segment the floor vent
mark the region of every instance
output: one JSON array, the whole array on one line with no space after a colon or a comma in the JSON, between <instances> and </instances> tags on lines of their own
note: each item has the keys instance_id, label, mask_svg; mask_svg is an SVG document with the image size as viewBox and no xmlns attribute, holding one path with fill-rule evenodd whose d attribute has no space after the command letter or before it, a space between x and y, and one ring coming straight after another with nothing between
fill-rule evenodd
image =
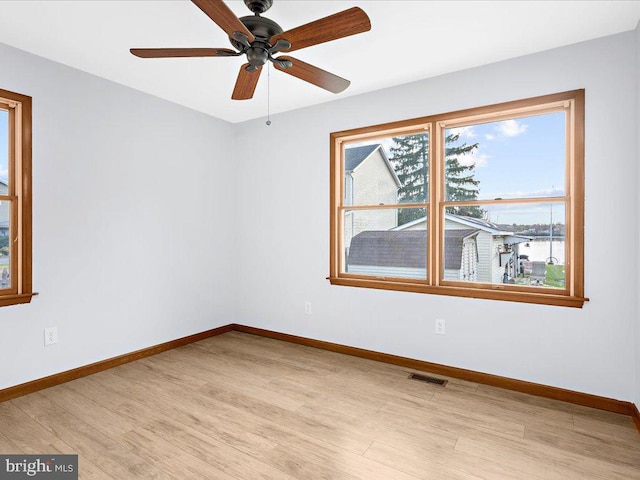
<instances>
[{"instance_id":1,"label":"floor vent","mask_svg":"<svg viewBox=\"0 0 640 480\"><path fill-rule=\"evenodd\" d=\"M408 378L424 382L438 385L443 387L447 384L447 380L445 380L425 375L418 374L414 373L411 373Z\"/></svg>"}]
</instances>

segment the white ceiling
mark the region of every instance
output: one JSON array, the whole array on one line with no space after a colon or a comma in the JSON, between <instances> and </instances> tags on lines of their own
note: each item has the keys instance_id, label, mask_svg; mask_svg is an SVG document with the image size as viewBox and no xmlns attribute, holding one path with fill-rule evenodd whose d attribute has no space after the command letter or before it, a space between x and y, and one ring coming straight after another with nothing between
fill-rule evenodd
<instances>
[{"instance_id":1,"label":"white ceiling","mask_svg":"<svg viewBox=\"0 0 640 480\"><path fill-rule=\"evenodd\" d=\"M270 105L272 114L426 78L633 29L640 18L640 1L484 1L274 0L274 6L264 15L276 21L286 30L354 6L362 7L371 19L372 31L294 52L294 57L351 80L351 86L343 93L335 95L271 68L270 85ZM180 59L139 59L129 54L129 48L180 47L230 47L226 34L190 1L115 1L0 0L0 42L120 83L231 122L238 122L265 116L267 112L267 76L264 70L253 99L233 102L230 97L243 57ZM250 14L241 0L226 2L238 17Z\"/></svg>"}]
</instances>

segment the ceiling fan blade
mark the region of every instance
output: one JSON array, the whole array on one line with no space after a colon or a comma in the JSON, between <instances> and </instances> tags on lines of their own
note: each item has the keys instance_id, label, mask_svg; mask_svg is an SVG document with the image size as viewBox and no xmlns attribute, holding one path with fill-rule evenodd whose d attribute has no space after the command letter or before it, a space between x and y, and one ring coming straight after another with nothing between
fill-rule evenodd
<instances>
[{"instance_id":1,"label":"ceiling fan blade","mask_svg":"<svg viewBox=\"0 0 640 480\"><path fill-rule=\"evenodd\" d=\"M257 67L254 71L248 71L245 69L251 65L248 63L242 66L238 75L232 96L232 100L244 100L252 98L262 69L262 66Z\"/></svg>"},{"instance_id":2,"label":"ceiling fan blade","mask_svg":"<svg viewBox=\"0 0 640 480\"><path fill-rule=\"evenodd\" d=\"M214 57L237 56L241 54L231 49L223 48L215 49L217 48L144 48L142 49L130 49L130 52L134 55L141 58L162 58L185 57Z\"/></svg>"},{"instance_id":3,"label":"ceiling fan blade","mask_svg":"<svg viewBox=\"0 0 640 480\"><path fill-rule=\"evenodd\" d=\"M294 58L289 56L279 56L276 60L285 61L290 61L292 65L288 68L284 68L281 64L274 62L275 68L291 75L329 91L333 93L339 93L343 91L350 85L350 81Z\"/></svg>"},{"instance_id":4,"label":"ceiling fan blade","mask_svg":"<svg viewBox=\"0 0 640 480\"><path fill-rule=\"evenodd\" d=\"M246 27L235 15L222 0L191 0L197 6L222 29L226 32L229 37L233 37L234 32L239 32L245 34L251 43L256 39Z\"/></svg>"},{"instance_id":5,"label":"ceiling fan blade","mask_svg":"<svg viewBox=\"0 0 640 480\"><path fill-rule=\"evenodd\" d=\"M279 39L286 39L291 43L291 47L285 51L294 51L314 45L331 41L371 30L370 19L364 11L358 7L354 7L349 9L315 21L298 27L274 36L269 40L272 45Z\"/></svg>"}]
</instances>

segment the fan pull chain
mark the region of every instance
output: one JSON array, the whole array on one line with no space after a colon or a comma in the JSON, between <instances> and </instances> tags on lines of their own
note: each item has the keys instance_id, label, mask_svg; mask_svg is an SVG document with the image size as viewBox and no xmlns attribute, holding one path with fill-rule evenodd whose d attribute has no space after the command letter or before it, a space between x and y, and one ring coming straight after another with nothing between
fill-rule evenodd
<instances>
[{"instance_id":1,"label":"fan pull chain","mask_svg":"<svg viewBox=\"0 0 640 480\"><path fill-rule=\"evenodd\" d=\"M269 126L271 125L270 114L270 63L267 63L267 114L267 118L266 125Z\"/></svg>"}]
</instances>

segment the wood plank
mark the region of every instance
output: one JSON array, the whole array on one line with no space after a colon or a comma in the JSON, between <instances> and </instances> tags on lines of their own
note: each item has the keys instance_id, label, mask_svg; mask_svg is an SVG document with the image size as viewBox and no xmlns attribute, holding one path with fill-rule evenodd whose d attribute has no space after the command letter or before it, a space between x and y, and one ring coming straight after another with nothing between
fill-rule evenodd
<instances>
[{"instance_id":1,"label":"wood plank","mask_svg":"<svg viewBox=\"0 0 640 480\"><path fill-rule=\"evenodd\" d=\"M592 458L587 453L575 454L557 448L553 445L548 445L527 440L505 439L498 437L486 435L482 436L462 436L455 447L456 451L499 463L521 472L539 476L547 480L621 480L640 479L640 470Z\"/></svg>"},{"instance_id":2,"label":"wood plank","mask_svg":"<svg viewBox=\"0 0 640 480\"><path fill-rule=\"evenodd\" d=\"M482 477L459 470L454 468L450 468L429 458L422 456L411 455L406 452L375 442L366 453L365 457L374 459L378 462L400 471L416 476L418 478L436 478L439 480L482 480Z\"/></svg>"},{"instance_id":3,"label":"wood plank","mask_svg":"<svg viewBox=\"0 0 640 480\"><path fill-rule=\"evenodd\" d=\"M415 422L419 422L427 425L431 428L437 428L442 430L455 432L459 434L470 431L487 432L506 437L524 438L525 426L521 423L496 418L490 415L480 414L472 410L463 410L452 408L447 405L432 404L427 407L411 405L403 402L391 401L381 408L380 413L388 413L394 417L403 416Z\"/></svg>"},{"instance_id":4,"label":"wood plank","mask_svg":"<svg viewBox=\"0 0 640 480\"><path fill-rule=\"evenodd\" d=\"M551 446L560 451L564 451L587 456L596 459L629 466L640 470L640 436L634 433L634 438L626 438L615 435L603 434L594 434L594 430L559 429L548 426L527 426L524 438L540 444Z\"/></svg>"},{"instance_id":5,"label":"wood plank","mask_svg":"<svg viewBox=\"0 0 640 480\"><path fill-rule=\"evenodd\" d=\"M355 480L412 480L416 478L462 480L572 480L640 480L640 439L629 417L456 379L443 388L406 379L411 369L276 340L233 332L123 365L0 404L0 451L30 453L78 453L82 479L161 478L212 478L244 480L304 480L319 478Z\"/></svg>"},{"instance_id":6,"label":"wood plank","mask_svg":"<svg viewBox=\"0 0 640 480\"><path fill-rule=\"evenodd\" d=\"M7 454L19 454L26 453L16 446L16 444L8 438L0 430L0 452Z\"/></svg>"},{"instance_id":7,"label":"wood plank","mask_svg":"<svg viewBox=\"0 0 640 480\"><path fill-rule=\"evenodd\" d=\"M85 457L96 465L102 470L117 478L165 479L170 480L174 478L129 450L117 442L88 425L51 402L40 392L21 397L12 401L18 408L63 440L81 456Z\"/></svg>"},{"instance_id":8,"label":"wood plank","mask_svg":"<svg viewBox=\"0 0 640 480\"><path fill-rule=\"evenodd\" d=\"M175 445L187 450L202 460L239 479L249 479L258 478L262 480L292 480L290 476L268 464L255 458L257 452L264 451L271 451L276 445L268 446L262 450L249 448L246 453L240 448L233 447L228 444L209 435L206 429L201 431L168 419L164 419L155 422L145 427L150 431Z\"/></svg>"},{"instance_id":9,"label":"wood plank","mask_svg":"<svg viewBox=\"0 0 640 480\"><path fill-rule=\"evenodd\" d=\"M134 453L160 467L176 478L182 478L206 480L214 479L218 480L234 480L234 478L221 470L191 454L182 448L178 448L170 442L160 437L148 429L139 428L122 435L122 442Z\"/></svg>"}]
</instances>

